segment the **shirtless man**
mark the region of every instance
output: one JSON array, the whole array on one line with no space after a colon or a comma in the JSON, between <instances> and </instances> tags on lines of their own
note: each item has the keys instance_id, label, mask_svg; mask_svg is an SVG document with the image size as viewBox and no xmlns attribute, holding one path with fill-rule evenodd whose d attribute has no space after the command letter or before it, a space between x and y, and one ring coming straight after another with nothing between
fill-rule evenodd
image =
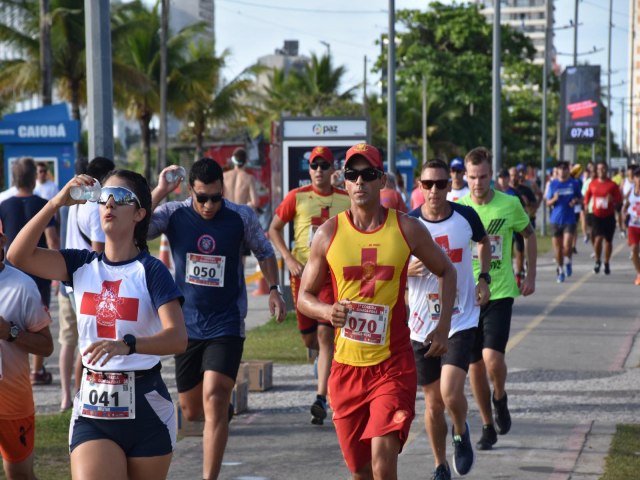
<instances>
[{"instance_id":1,"label":"shirtless man","mask_svg":"<svg viewBox=\"0 0 640 480\"><path fill-rule=\"evenodd\" d=\"M249 206L255 210L259 206L254 177L245 170L245 166L247 161L247 153L244 148L238 147L233 153L231 158L234 168L224 173L225 196L231 201L238 204Z\"/></svg>"}]
</instances>

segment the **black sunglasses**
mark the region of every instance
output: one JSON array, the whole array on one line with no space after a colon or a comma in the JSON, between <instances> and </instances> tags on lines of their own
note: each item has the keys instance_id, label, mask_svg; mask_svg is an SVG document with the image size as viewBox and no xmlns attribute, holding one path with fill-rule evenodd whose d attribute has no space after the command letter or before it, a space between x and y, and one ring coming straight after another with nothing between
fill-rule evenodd
<instances>
[{"instance_id":1,"label":"black sunglasses","mask_svg":"<svg viewBox=\"0 0 640 480\"><path fill-rule=\"evenodd\" d=\"M316 170L319 168L324 171L325 171L331 168L331 164L327 162L313 162L309 164L309 165L312 170Z\"/></svg>"},{"instance_id":2,"label":"black sunglasses","mask_svg":"<svg viewBox=\"0 0 640 480\"><path fill-rule=\"evenodd\" d=\"M128 189L123 187L115 187L107 186L101 188L100 196L97 203L103 205L107 203L110 197L113 197L115 204L120 206L125 205L133 205L137 204L139 208L141 205L139 200L135 193Z\"/></svg>"},{"instance_id":3,"label":"black sunglasses","mask_svg":"<svg viewBox=\"0 0 640 480\"><path fill-rule=\"evenodd\" d=\"M208 200L209 201L213 203L217 203L221 201L223 197L223 194L221 193L216 194L212 195L201 194L194 192L195 197L197 202L201 204L206 204Z\"/></svg>"},{"instance_id":4,"label":"black sunglasses","mask_svg":"<svg viewBox=\"0 0 640 480\"><path fill-rule=\"evenodd\" d=\"M438 190L442 190L446 188L449 183L449 179L444 179L440 180L420 180L421 183L424 189L431 190L434 185L436 186Z\"/></svg>"},{"instance_id":5,"label":"black sunglasses","mask_svg":"<svg viewBox=\"0 0 640 480\"><path fill-rule=\"evenodd\" d=\"M382 171L370 167L362 170L348 169L344 170L344 178L349 181L354 182L360 177L366 182L370 182L382 177Z\"/></svg>"}]
</instances>

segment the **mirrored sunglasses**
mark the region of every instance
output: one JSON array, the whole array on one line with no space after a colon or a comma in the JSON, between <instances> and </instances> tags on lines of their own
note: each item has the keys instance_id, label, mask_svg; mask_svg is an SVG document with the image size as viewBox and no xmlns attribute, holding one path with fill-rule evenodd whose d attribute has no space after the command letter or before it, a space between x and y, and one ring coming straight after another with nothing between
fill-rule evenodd
<instances>
[{"instance_id":1,"label":"mirrored sunglasses","mask_svg":"<svg viewBox=\"0 0 640 480\"><path fill-rule=\"evenodd\" d=\"M434 185L438 188L436 189L442 190L446 188L449 183L449 179L444 179L440 180L420 180L420 181L424 189L430 190L432 189Z\"/></svg>"},{"instance_id":2,"label":"mirrored sunglasses","mask_svg":"<svg viewBox=\"0 0 640 480\"><path fill-rule=\"evenodd\" d=\"M137 204L138 208L142 206L137 196L129 189L122 187L102 187L99 199L97 203L103 205L107 203L110 197L112 196L116 205L132 205Z\"/></svg>"},{"instance_id":3,"label":"mirrored sunglasses","mask_svg":"<svg viewBox=\"0 0 640 480\"><path fill-rule=\"evenodd\" d=\"M331 165L330 163L326 162L313 162L309 164L309 165L312 170L316 170L319 168L324 171L330 169Z\"/></svg>"},{"instance_id":4,"label":"mirrored sunglasses","mask_svg":"<svg viewBox=\"0 0 640 480\"><path fill-rule=\"evenodd\" d=\"M194 192L195 197L197 202L204 205L208 202L206 201L210 201L213 203L217 203L221 201L223 197L223 194L221 193L216 194L212 195L201 194Z\"/></svg>"},{"instance_id":5,"label":"mirrored sunglasses","mask_svg":"<svg viewBox=\"0 0 640 480\"><path fill-rule=\"evenodd\" d=\"M381 178L383 172L379 170L370 167L362 170L348 169L344 170L344 175L345 179L349 181L354 182L360 177L366 182L370 182L375 180Z\"/></svg>"}]
</instances>

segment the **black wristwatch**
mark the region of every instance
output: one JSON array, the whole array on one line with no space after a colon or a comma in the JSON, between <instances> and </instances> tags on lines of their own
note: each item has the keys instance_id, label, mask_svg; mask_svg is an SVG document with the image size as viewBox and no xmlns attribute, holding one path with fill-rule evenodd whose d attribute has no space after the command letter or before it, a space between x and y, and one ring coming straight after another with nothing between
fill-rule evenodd
<instances>
[{"instance_id":1,"label":"black wristwatch","mask_svg":"<svg viewBox=\"0 0 640 480\"><path fill-rule=\"evenodd\" d=\"M491 277L489 273L487 272L483 272L478 275L478 280L483 279L487 284L487 285L491 284Z\"/></svg>"},{"instance_id":2,"label":"black wristwatch","mask_svg":"<svg viewBox=\"0 0 640 480\"><path fill-rule=\"evenodd\" d=\"M135 336L130 334L126 334L123 339L123 341L129 348L129 353L126 355L130 355L136 353L136 338Z\"/></svg>"},{"instance_id":3,"label":"black wristwatch","mask_svg":"<svg viewBox=\"0 0 640 480\"><path fill-rule=\"evenodd\" d=\"M14 322L10 321L10 325L9 336L7 339L8 342L12 342L16 340L20 332L19 328Z\"/></svg>"},{"instance_id":4,"label":"black wristwatch","mask_svg":"<svg viewBox=\"0 0 640 480\"><path fill-rule=\"evenodd\" d=\"M270 288L270 292L274 290L275 290L279 293L277 294L283 295L282 289L281 289L280 285L271 285Z\"/></svg>"}]
</instances>

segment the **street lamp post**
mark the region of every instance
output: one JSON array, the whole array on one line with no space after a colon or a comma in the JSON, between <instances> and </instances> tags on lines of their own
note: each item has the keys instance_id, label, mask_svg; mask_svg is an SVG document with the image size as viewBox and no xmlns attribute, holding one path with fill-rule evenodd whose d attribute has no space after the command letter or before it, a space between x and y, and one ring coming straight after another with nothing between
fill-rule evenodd
<instances>
[{"instance_id":1,"label":"street lamp post","mask_svg":"<svg viewBox=\"0 0 640 480\"><path fill-rule=\"evenodd\" d=\"M495 176L501 167L502 162L501 155L501 92L500 65L501 65L500 48L501 39L500 22L500 0L494 0L493 42L493 67L492 90L492 140L493 162L493 172Z\"/></svg>"},{"instance_id":2,"label":"street lamp post","mask_svg":"<svg viewBox=\"0 0 640 480\"><path fill-rule=\"evenodd\" d=\"M387 80L388 84L387 94L388 98L387 113L387 149L388 171L395 172L396 148L396 98L395 75L395 0L389 0L388 7L389 7L388 30L388 78Z\"/></svg>"}]
</instances>

